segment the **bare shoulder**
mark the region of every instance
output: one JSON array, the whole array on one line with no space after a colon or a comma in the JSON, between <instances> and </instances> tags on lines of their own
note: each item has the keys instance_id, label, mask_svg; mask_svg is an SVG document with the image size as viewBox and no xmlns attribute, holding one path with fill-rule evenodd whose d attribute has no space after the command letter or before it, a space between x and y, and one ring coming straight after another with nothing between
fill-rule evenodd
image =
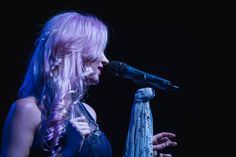
<instances>
[{"instance_id":1,"label":"bare shoulder","mask_svg":"<svg viewBox=\"0 0 236 157\"><path fill-rule=\"evenodd\" d=\"M39 125L41 121L41 113L38 107L37 106L35 99L32 97L29 97L25 98L19 99L12 103L12 104L9 111L5 121L3 132L3 149L2 149L4 154L8 154L5 156L23 156L28 156L30 149L31 145L32 145L35 133L35 131Z\"/></svg>"},{"instance_id":2,"label":"bare shoulder","mask_svg":"<svg viewBox=\"0 0 236 157\"><path fill-rule=\"evenodd\" d=\"M41 115L41 112L38 107L36 103L36 101L34 97L25 97L27 98L23 98L16 100L14 104L15 104L16 108L17 109L18 109L22 112L26 112L27 114L31 114L39 116Z\"/></svg>"},{"instance_id":3,"label":"bare shoulder","mask_svg":"<svg viewBox=\"0 0 236 157\"><path fill-rule=\"evenodd\" d=\"M32 124L34 127L38 126L41 121L41 112L38 107L36 103L36 101L34 97L25 97L27 98L22 98L17 100L12 104L11 108L11 112L15 112L14 113L15 118L19 118L21 120L27 120L27 122Z\"/></svg>"},{"instance_id":4,"label":"bare shoulder","mask_svg":"<svg viewBox=\"0 0 236 157\"><path fill-rule=\"evenodd\" d=\"M96 113L94 109L89 105L83 102L84 105L94 119L96 122L97 118Z\"/></svg>"}]
</instances>

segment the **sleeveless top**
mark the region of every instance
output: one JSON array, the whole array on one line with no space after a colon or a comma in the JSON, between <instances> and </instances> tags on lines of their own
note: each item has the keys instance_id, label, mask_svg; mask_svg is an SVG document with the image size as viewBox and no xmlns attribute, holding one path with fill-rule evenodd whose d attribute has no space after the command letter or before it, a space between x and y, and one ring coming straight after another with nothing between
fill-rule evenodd
<instances>
[{"instance_id":1,"label":"sleeveless top","mask_svg":"<svg viewBox=\"0 0 236 157\"><path fill-rule=\"evenodd\" d=\"M98 125L90 114L82 103L78 102L80 103L77 103L77 107L79 108L80 112L80 114L84 115L88 121L89 125L91 129L91 134L85 138L81 150L76 152L77 153L73 156L76 157L112 157L112 148L110 143L106 136L100 129ZM42 136L42 133L41 135L39 131L38 133L36 133L33 143L30 149L30 152L29 157L48 157L50 156L49 152L45 151L41 146L41 144L40 140ZM78 115L79 114L75 115L78 116Z\"/></svg>"}]
</instances>

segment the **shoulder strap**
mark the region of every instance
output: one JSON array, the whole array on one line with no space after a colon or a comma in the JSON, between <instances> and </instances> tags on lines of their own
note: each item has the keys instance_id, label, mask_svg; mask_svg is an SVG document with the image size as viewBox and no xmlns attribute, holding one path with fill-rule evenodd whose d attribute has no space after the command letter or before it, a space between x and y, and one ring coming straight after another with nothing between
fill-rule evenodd
<instances>
[{"instance_id":1,"label":"shoulder strap","mask_svg":"<svg viewBox=\"0 0 236 157\"><path fill-rule=\"evenodd\" d=\"M86 108L83 104L84 103L79 102L79 107L82 113L86 115L87 117L88 118L94 122L95 122L95 120Z\"/></svg>"}]
</instances>

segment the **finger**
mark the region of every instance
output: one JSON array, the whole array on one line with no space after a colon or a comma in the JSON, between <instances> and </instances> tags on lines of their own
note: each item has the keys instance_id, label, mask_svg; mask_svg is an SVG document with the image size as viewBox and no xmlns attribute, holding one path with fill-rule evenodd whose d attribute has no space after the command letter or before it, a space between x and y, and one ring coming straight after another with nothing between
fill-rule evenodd
<instances>
[{"instance_id":1,"label":"finger","mask_svg":"<svg viewBox=\"0 0 236 157\"><path fill-rule=\"evenodd\" d=\"M177 142L172 141L168 138L167 137L163 137L159 142L160 143L165 143L163 142L167 143L167 146L176 146L177 144Z\"/></svg>"},{"instance_id":2,"label":"finger","mask_svg":"<svg viewBox=\"0 0 236 157\"><path fill-rule=\"evenodd\" d=\"M153 136L153 141L152 142L153 144L157 144L165 142L170 139L166 137L162 137L162 135L160 134L156 134L158 135Z\"/></svg>"},{"instance_id":3,"label":"finger","mask_svg":"<svg viewBox=\"0 0 236 157\"><path fill-rule=\"evenodd\" d=\"M163 143L167 141L169 141L171 140L167 137L163 137L158 140L159 143Z\"/></svg>"},{"instance_id":4,"label":"finger","mask_svg":"<svg viewBox=\"0 0 236 157\"><path fill-rule=\"evenodd\" d=\"M168 140L171 140L168 138L172 138L175 137L175 134L166 132L161 132L163 133L159 133L153 136L152 143L155 144L162 143Z\"/></svg>"},{"instance_id":5,"label":"finger","mask_svg":"<svg viewBox=\"0 0 236 157\"><path fill-rule=\"evenodd\" d=\"M83 136L89 135L91 132L90 130L82 130L84 131L80 131L80 134Z\"/></svg>"},{"instance_id":6,"label":"finger","mask_svg":"<svg viewBox=\"0 0 236 157\"><path fill-rule=\"evenodd\" d=\"M86 121L86 117L84 116L79 116L81 117L77 117L70 120L75 121L84 121L85 122Z\"/></svg>"},{"instance_id":7,"label":"finger","mask_svg":"<svg viewBox=\"0 0 236 157\"><path fill-rule=\"evenodd\" d=\"M175 134L168 132L162 132L160 133L159 133L153 136L154 139L159 139L163 137L167 137L172 138L176 136Z\"/></svg>"},{"instance_id":8,"label":"finger","mask_svg":"<svg viewBox=\"0 0 236 157\"><path fill-rule=\"evenodd\" d=\"M163 143L155 145L153 145L153 150L158 151L163 149L167 147L168 145L168 143L166 142Z\"/></svg>"},{"instance_id":9,"label":"finger","mask_svg":"<svg viewBox=\"0 0 236 157\"><path fill-rule=\"evenodd\" d=\"M89 127L89 125L87 123L83 122L73 122L69 124L73 125L71 126L75 128L85 127Z\"/></svg>"},{"instance_id":10,"label":"finger","mask_svg":"<svg viewBox=\"0 0 236 157\"><path fill-rule=\"evenodd\" d=\"M86 122L75 122L71 123L74 124L76 126L88 126L90 125Z\"/></svg>"},{"instance_id":11,"label":"finger","mask_svg":"<svg viewBox=\"0 0 236 157\"><path fill-rule=\"evenodd\" d=\"M160 153L159 157L172 157L172 155L170 154L166 154Z\"/></svg>"},{"instance_id":12,"label":"finger","mask_svg":"<svg viewBox=\"0 0 236 157\"><path fill-rule=\"evenodd\" d=\"M168 147L172 147L177 146L177 142L170 141L168 145Z\"/></svg>"},{"instance_id":13,"label":"finger","mask_svg":"<svg viewBox=\"0 0 236 157\"><path fill-rule=\"evenodd\" d=\"M87 123L81 122L77 123L72 123L72 126L76 128L77 129L89 129L90 131L90 127Z\"/></svg>"},{"instance_id":14,"label":"finger","mask_svg":"<svg viewBox=\"0 0 236 157\"><path fill-rule=\"evenodd\" d=\"M89 127L88 123L84 122L71 122L71 124L77 131L84 130L91 130L90 125Z\"/></svg>"},{"instance_id":15,"label":"finger","mask_svg":"<svg viewBox=\"0 0 236 157\"><path fill-rule=\"evenodd\" d=\"M158 151L164 149L166 147L165 143L161 143L163 144L153 145L153 149L154 151Z\"/></svg>"},{"instance_id":16,"label":"finger","mask_svg":"<svg viewBox=\"0 0 236 157\"><path fill-rule=\"evenodd\" d=\"M166 142L160 144L154 145L153 146L153 150L158 151L163 149L167 147L170 147L177 146L177 143L175 142L170 141L166 141Z\"/></svg>"},{"instance_id":17,"label":"finger","mask_svg":"<svg viewBox=\"0 0 236 157\"><path fill-rule=\"evenodd\" d=\"M77 126L78 129L83 130L91 130L89 126Z\"/></svg>"},{"instance_id":18,"label":"finger","mask_svg":"<svg viewBox=\"0 0 236 157\"><path fill-rule=\"evenodd\" d=\"M157 155L159 155L157 151L153 151L153 157L160 157Z\"/></svg>"}]
</instances>

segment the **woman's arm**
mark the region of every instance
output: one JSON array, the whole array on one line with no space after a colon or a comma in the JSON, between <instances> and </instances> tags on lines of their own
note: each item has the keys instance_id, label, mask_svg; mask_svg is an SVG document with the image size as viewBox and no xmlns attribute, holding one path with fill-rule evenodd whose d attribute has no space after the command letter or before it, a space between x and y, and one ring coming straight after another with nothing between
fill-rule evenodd
<instances>
[{"instance_id":1,"label":"woman's arm","mask_svg":"<svg viewBox=\"0 0 236 157\"><path fill-rule=\"evenodd\" d=\"M30 147L32 144L34 137L34 133L41 120L41 113L37 106L36 107L35 101L31 98L25 98L19 100L12 104L12 105L6 119L4 126L3 134L2 139L2 152L1 157L24 157L28 156L30 151Z\"/></svg>"}]
</instances>

